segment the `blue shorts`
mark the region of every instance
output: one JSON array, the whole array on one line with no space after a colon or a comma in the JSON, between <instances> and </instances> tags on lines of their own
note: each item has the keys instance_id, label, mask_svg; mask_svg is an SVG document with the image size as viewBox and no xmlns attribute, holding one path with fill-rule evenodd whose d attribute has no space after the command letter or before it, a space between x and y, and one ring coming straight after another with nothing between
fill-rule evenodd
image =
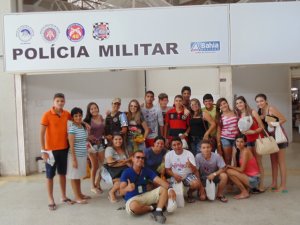
<instances>
[{"instance_id":1,"label":"blue shorts","mask_svg":"<svg viewBox=\"0 0 300 225\"><path fill-rule=\"evenodd\" d=\"M222 147L233 147L235 143L235 140L224 138L222 137L221 139Z\"/></svg>"},{"instance_id":2,"label":"blue shorts","mask_svg":"<svg viewBox=\"0 0 300 225\"><path fill-rule=\"evenodd\" d=\"M59 175L66 175L67 171L67 165L68 153L68 149L63 149L65 150L58 150L52 151L55 161L54 165L52 166L47 163L45 163L46 165L46 177L49 179L53 179L54 175L55 177L56 170Z\"/></svg>"},{"instance_id":3,"label":"blue shorts","mask_svg":"<svg viewBox=\"0 0 300 225\"><path fill-rule=\"evenodd\" d=\"M250 188L257 188L259 184L260 180L260 177L258 176L248 176L249 180L249 184Z\"/></svg>"}]
</instances>

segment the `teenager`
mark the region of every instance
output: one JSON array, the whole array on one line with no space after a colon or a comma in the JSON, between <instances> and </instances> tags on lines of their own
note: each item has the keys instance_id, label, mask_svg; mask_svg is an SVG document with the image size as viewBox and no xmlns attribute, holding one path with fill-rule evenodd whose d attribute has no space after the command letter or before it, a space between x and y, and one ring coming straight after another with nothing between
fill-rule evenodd
<instances>
[{"instance_id":1,"label":"teenager","mask_svg":"<svg viewBox=\"0 0 300 225\"><path fill-rule=\"evenodd\" d=\"M260 192L264 192L265 191L264 182L264 170L262 162L262 156L256 153L255 145L255 141L260 137L258 136L263 136L262 132L263 130L263 126L264 126L261 119L256 111L250 108L246 100L243 96L240 96L236 98L235 103L235 109L239 118L242 118L248 116L252 117L253 122L251 126L248 130L242 131L242 133L246 136L247 142L247 146L252 152L252 153L255 157L259 167L260 175L260 181L259 188Z\"/></svg>"},{"instance_id":2,"label":"teenager","mask_svg":"<svg viewBox=\"0 0 300 225\"><path fill-rule=\"evenodd\" d=\"M61 200L66 203L71 204L75 203L66 196L66 180L67 164L68 150L69 146L68 143L67 122L72 118L69 112L63 109L65 102L65 98L64 94L60 93L55 93L53 100L53 105L50 110L44 113L41 119L41 126L40 137L42 157L46 162L46 166L47 190L49 205L48 206L49 210L56 210L56 204L54 200L53 191L53 179L57 170L57 174L58 172L61 194Z\"/></svg>"},{"instance_id":3,"label":"teenager","mask_svg":"<svg viewBox=\"0 0 300 225\"><path fill-rule=\"evenodd\" d=\"M179 134L181 134L180 138L188 140L187 139L187 138L189 134L190 128L189 126L190 116L186 116L184 113L183 101L183 97L180 95L176 95L174 99L174 107L167 112L166 117L166 122L164 128L164 138L165 136L167 142L167 146L168 146L172 139L179 136Z\"/></svg>"},{"instance_id":4,"label":"teenager","mask_svg":"<svg viewBox=\"0 0 300 225\"><path fill-rule=\"evenodd\" d=\"M233 110L231 110L227 101L225 98L219 98L216 104L216 121L218 126L217 127L217 145L218 153L223 157L226 164L227 165L231 165L232 157L232 153L235 142L235 137L239 134L238 123L238 119L239 119Z\"/></svg>"},{"instance_id":5,"label":"teenager","mask_svg":"<svg viewBox=\"0 0 300 225\"><path fill-rule=\"evenodd\" d=\"M153 105L154 99L154 92L149 90L145 94L145 104L142 108L141 110L144 118L147 124L149 129L149 133L146 139L146 147L150 147L153 146L155 137L158 136L159 132L160 129L160 133L163 133L163 127L164 125L162 111L157 107Z\"/></svg>"},{"instance_id":6,"label":"teenager","mask_svg":"<svg viewBox=\"0 0 300 225\"><path fill-rule=\"evenodd\" d=\"M98 105L94 102L90 102L87 106L86 116L84 122L90 125L89 135L88 136L88 140L91 145L88 149L89 153L88 153L91 164L91 183L92 181L91 190L92 192L98 194L102 193L103 191L100 185L101 178L99 169L102 165L104 161L104 149L105 151L104 144L104 119L100 113ZM99 173L97 174L98 169Z\"/></svg>"},{"instance_id":7,"label":"teenager","mask_svg":"<svg viewBox=\"0 0 300 225\"><path fill-rule=\"evenodd\" d=\"M288 146L288 142L281 143L279 145L278 143L279 151L270 155L271 160L272 174L272 179L271 190L278 192L287 193L286 181L287 179L286 165L285 154L285 150ZM286 122L286 119L282 113L272 105L268 104L267 97L265 94L258 94L255 98L255 100L259 109L258 113L264 124L265 129L269 134L275 138L275 129L271 122L273 121L279 123L279 127ZM280 173L281 182L279 188L277 185L278 169L279 167ZM270 127L272 131L269 131L268 127Z\"/></svg>"},{"instance_id":8,"label":"teenager","mask_svg":"<svg viewBox=\"0 0 300 225\"><path fill-rule=\"evenodd\" d=\"M141 109L139 102L135 99L134 99L129 102L128 107L127 117L128 121L128 125L127 146L127 150L129 155L132 155L134 151L141 150L143 151L145 148L145 141L148 135L149 131L148 125L147 124L142 114Z\"/></svg>"},{"instance_id":9,"label":"teenager","mask_svg":"<svg viewBox=\"0 0 300 225\"><path fill-rule=\"evenodd\" d=\"M203 140L208 140L210 136L210 135L215 129L216 124L215 122L210 115L206 112L202 112L201 107L200 101L195 98L191 100L191 113L190 126L189 141L191 148L191 152L195 155L200 152L200 142Z\"/></svg>"},{"instance_id":10,"label":"teenager","mask_svg":"<svg viewBox=\"0 0 300 225\"><path fill-rule=\"evenodd\" d=\"M250 196L248 192L252 189L257 190L259 183L260 178L260 174L256 159L251 150L246 147L246 136L242 134L236 138L236 146L240 152L240 156L238 160L240 166L238 167L227 165L226 170L228 176L231 181L237 186L241 193L235 196L233 197L238 200L247 198Z\"/></svg>"}]
</instances>

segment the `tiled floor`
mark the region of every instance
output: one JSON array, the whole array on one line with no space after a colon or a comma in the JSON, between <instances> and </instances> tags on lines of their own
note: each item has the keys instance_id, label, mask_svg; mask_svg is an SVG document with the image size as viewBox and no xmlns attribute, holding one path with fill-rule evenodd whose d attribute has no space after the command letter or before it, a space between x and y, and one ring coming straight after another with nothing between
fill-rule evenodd
<instances>
[{"instance_id":1,"label":"tiled floor","mask_svg":"<svg viewBox=\"0 0 300 225\"><path fill-rule=\"evenodd\" d=\"M56 202L59 203L56 211L52 212L48 211L44 175L39 174L26 177L0 177L0 225L37 225L41 224L46 225L70 225L125 224L155 224L148 215L137 217L128 216L124 210L118 210L116 209L124 205L124 201L112 205L107 198L107 190L100 196L93 195L89 191L89 180L83 181L83 189L85 193L93 196L88 205L76 205L70 206L60 203L57 179L55 182ZM167 216L167 224L179 224L232 225L300 225L300 198L299 194L300 184L300 143L292 143L286 151L288 171L288 194L276 193L268 191L262 194L256 195L252 195L249 199L243 200L237 200L233 199L233 194L226 194L230 201L226 204L219 202L197 202L192 204L188 204L183 208L178 209L175 213ZM264 156L264 164L266 168L266 184L270 184L270 166L269 157ZM68 182L68 192L70 197L73 196Z\"/></svg>"}]
</instances>

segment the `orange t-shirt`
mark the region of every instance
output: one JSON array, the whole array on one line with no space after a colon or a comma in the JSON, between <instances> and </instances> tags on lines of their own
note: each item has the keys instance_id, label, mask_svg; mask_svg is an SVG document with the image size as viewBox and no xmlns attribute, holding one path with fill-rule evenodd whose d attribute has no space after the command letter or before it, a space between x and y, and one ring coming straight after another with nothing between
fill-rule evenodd
<instances>
[{"instance_id":1,"label":"orange t-shirt","mask_svg":"<svg viewBox=\"0 0 300 225\"><path fill-rule=\"evenodd\" d=\"M46 135L45 146L45 150L62 150L68 148L68 143L67 138L68 140L67 125L67 121L71 119L71 116L69 112L65 110L63 110L60 116L55 112L53 108L52 107L49 111L45 112L41 120L41 125L47 126L46 127Z\"/></svg>"}]
</instances>

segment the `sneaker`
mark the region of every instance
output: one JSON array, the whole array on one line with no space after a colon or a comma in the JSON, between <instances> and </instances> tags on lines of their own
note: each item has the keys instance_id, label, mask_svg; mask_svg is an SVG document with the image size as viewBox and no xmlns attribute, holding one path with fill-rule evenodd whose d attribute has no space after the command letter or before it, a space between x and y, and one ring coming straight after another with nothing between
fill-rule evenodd
<instances>
[{"instance_id":1,"label":"sneaker","mask_svg":"<svg viewBox=\"0 0 300 225\"><path fill-rule=\"evenodd\" d=\"M151 218L155 220L157 222L161 224L164 224L166 222L166 218L163 213L162 211L153 211L151 214Z\"/></svg>"}]
</instances>

